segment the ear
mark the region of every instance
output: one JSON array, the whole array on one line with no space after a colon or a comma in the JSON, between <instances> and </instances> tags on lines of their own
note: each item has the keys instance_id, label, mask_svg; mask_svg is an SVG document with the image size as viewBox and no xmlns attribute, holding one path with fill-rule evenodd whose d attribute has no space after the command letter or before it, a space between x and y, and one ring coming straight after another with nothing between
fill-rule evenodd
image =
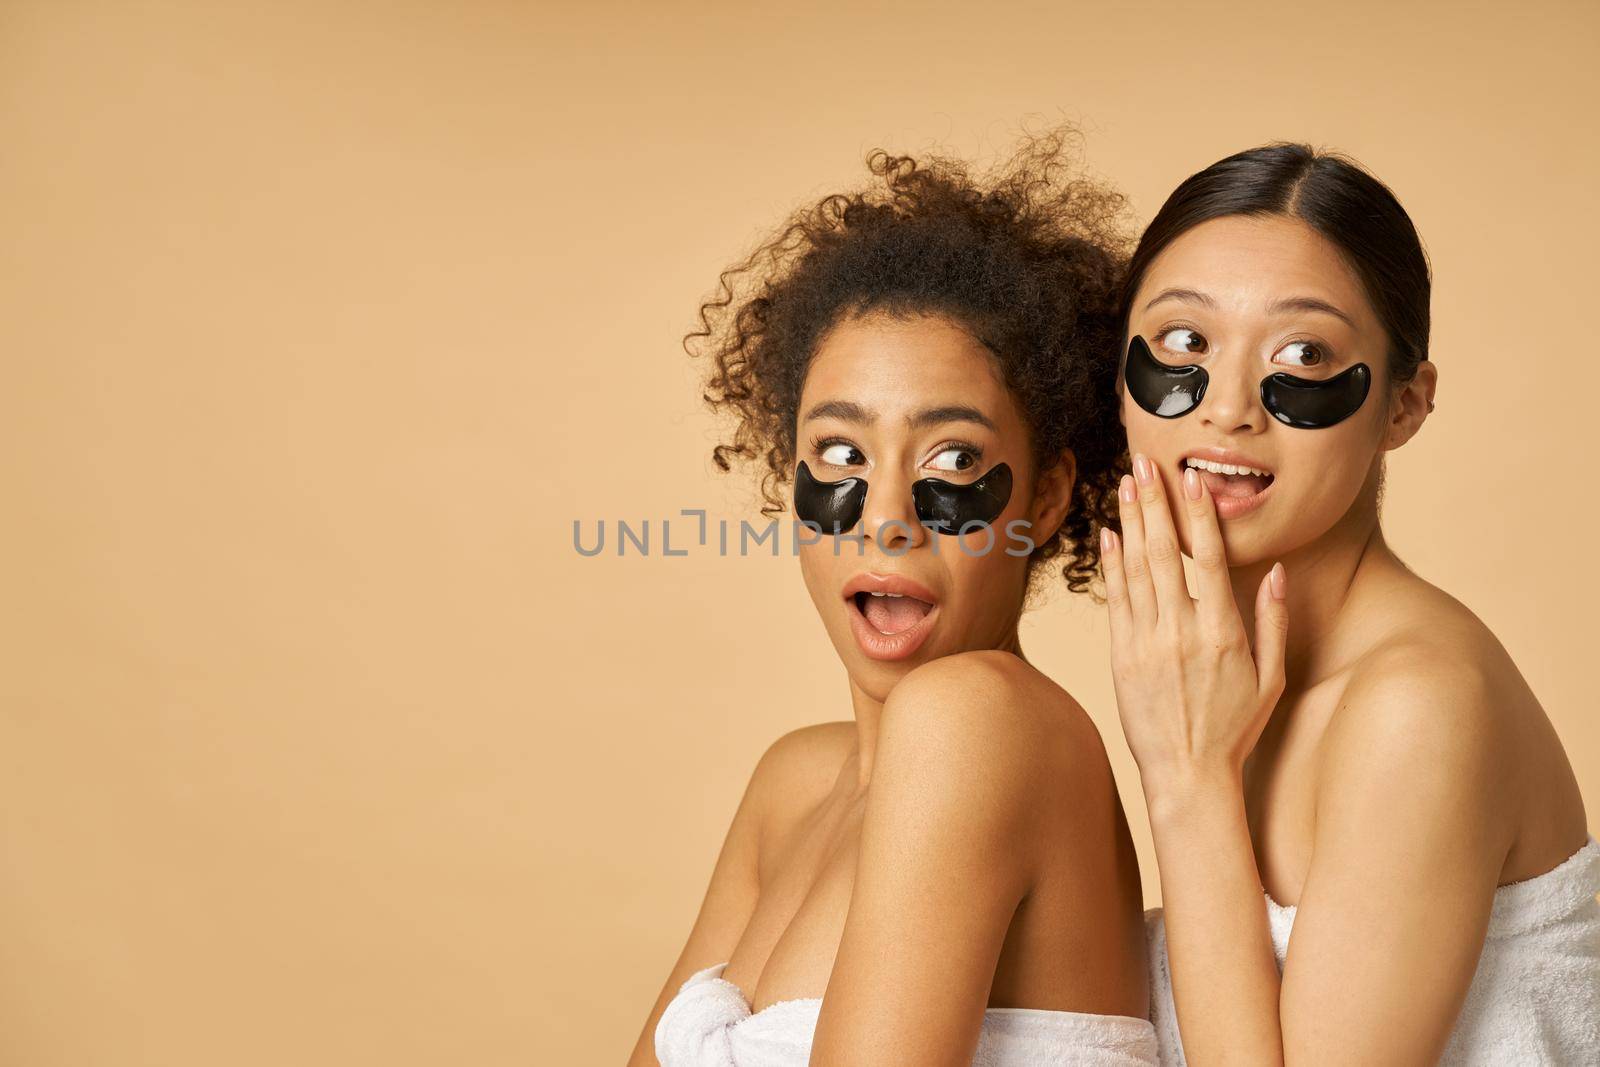
<instances>
[{"instance_id":1,"label":"ear","mask_svg":"<svg viewBox=\"0 0 1600 1067\"><path fill-rule=\"evenodd\" d=\"M1036 481L1036 489L1030 519L1034 529L1044 534L1038 539L1041 543L1058 530L1070 509L1076 478L1076 463L1074 453L1069 449L1064 449L1040 474Z\"/></svg>"},{"instance_id":2,"label":"ear","mask_svg":"<svg viewBox=\"0 0 1600 1067\"><path fill-rule=\"evenodd\" d=\"M1383 447L1384 451L1395 449L1406 443L1420 428L1433 406L1437 380L1437 365L1430 359L1419 363L1414 377L1398 391L1391 402Z\"/></svg>"}]
</instances>

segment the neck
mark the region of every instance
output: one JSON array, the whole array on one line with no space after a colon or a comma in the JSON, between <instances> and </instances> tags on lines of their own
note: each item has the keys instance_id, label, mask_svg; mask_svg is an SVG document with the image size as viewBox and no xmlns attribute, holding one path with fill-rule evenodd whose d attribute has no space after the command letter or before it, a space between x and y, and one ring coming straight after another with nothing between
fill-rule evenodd
<instances>
[{"instance_id":1,"label":"neck","mask_svg":"<svg viewBox=\"0 0 1600 1067\"><path fill-rule=\"evenodd\" d=\"M855 753L853 790L858 795L864 794L870 783L878 749L883 709L892 688L880 698L869 693L852 677L849 682L852 705L856 724L857 743ZM1013 623L1002 640L990 647L996 650L1009 652L1027 662L1019 641L1016 624ZM848 760L844 769L849 770L851 765Z\"/></svg>"},{"instance_id":2,"label":"neck","mask_svg":"<svg viewBox=\"0 0 1600 1067\"><path fill-rule=\"evenodd\" d=\"M1247 634L1254 635L1256 594L1273 563L1281 561L1285 567L1290 624L1285 657L1286 699L1341 667L1345 654L1334 637L1337 623L1362 573L1398 562L1384 540L1376 511L1380 470L1377 464L1357 500L1333 528L1320 537L1281 556L1231 568L1233 590Z\"/></svg>"}]
</instances>

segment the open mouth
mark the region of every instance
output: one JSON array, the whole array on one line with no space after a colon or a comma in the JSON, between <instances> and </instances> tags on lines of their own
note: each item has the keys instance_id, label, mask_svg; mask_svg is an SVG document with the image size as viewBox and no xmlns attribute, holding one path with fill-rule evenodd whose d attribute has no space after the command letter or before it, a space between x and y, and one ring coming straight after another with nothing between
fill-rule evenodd
<instances>
[{"instance_id":1,"label":"open mouth","mask_svg":"<svg viewBox=\"0 0 1600 1067\"><path fill-rule=\"evenodd\" d=\"M853 594L852 601L867 623L881 634L892 635L904 633L922 622L933 609L933 604L905 594L881 592L869 592L864 590Z\"/></svg>"},{"instance_id":2,"label":"open mouth","mask_svg":"<svg viewBox=\"0 0 1600 1067\"><path fill-rule=\"evenodd\" d=\"M906 659L915 653L933 629L939 612L936 596L923 585L905 576L862 573L851 577L842 591L850 618L851 631L860 650L869 658L886 661Z\"/></svg>"},{"instance_id":3,"label":"open mouth","mask_svg":"<svg viewBox=\"0 0 1600 1067\"><path fill-rule=\"evenodd\" d=\"M1199 456L1189 456L1180 461L1180 469L1196 469L1216 503L1219 516L1226 518L1237 516L1259 505L1275 480L1275 474L1262 466L1237 462L1224 462Z\"/></svg>"}]
</instances>

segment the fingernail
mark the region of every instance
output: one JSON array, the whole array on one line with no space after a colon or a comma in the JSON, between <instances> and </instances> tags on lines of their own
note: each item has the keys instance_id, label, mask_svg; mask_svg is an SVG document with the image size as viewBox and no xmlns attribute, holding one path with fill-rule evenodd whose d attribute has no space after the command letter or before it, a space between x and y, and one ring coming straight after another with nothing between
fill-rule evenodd
<instances>
[{"instance_id":1,"label":"fingernail","mask_svg":"<svg viewBox=\"0 0 1600 1067\"><path fill-rule=\"evenodd\" d=\"M1101 550L1103 554L1109 554L1113 547L1111 531L1109 527L1101 527L1100 534Z\"/></svg>"},{"instance_id":2,"label":"fingernail","mask_svg":"<svg viewBox=\"0 0 1600 1067\"><path fill-rule=\"evenodd\" d=\"M1135 470L1139 481L1142 483L1150 483L1152 476L1152 472L1150 463L1146 457L1141 454L1135 456L1134 461Z\"/></svg>"},{"instance_id":3,"label":"fingernail","mask_svg":"<svg viewBox=\"0 0 1600 1067\"><path fill-rule=\"evenodd\" d=\"M1127 475L1123 475L1119 482L1119 495L1122 501L1126 503L1133 503L1136 499L1136 493L1133 478Z\"/></svg>"},{"instance_id":4,"label":"fingernail","mask_svg":"<svg viewBox=\"0 0 1600 1067\"><path fill-rule=\"evenodd\" d=\"M1280 601L1285 599L1285 590L1286 576L1283 566L1280 562L1275 564L1269 574L1269 582L1272 595Z\"/></svg>"},{"instance_id":5,"label":"fingernail","mask_svg":"<svg viewBox=\"0 0 1600 1067\"><path fill-rule=\"evenodd\" d=\"M1191 500L1199 500L1201 496L1201 484L1199 475L1194 468L1186 468L1183 474L1183 481L1186 494Z\"/></svg>"}]
</instances>

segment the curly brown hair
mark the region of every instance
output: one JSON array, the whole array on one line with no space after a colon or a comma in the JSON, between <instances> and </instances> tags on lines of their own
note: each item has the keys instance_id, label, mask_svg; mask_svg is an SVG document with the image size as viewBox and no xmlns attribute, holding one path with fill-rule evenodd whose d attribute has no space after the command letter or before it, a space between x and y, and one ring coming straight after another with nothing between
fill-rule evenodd
<instances>
[{"instance_id":1,"label":"curly brown hair","mask_svg":"<svg viewBox=\"0 0 1600 1067\"><path fill-rule=\"evenodd\" d=\"M942 315L964 326L991 347L1028 427L1038 470L1067 448L1077 460L1074 499L1059 530L1036 544L1029 568L1065 552L1064 579L1072 591L1089 591L1100 563L1094 524L1115 526L1117 481L1129 464L1115 387L1120 341L1118 306L1131 240L1124 222L1125 198L1101 183L1077 173L1069 156L1079 137L1069 126L1025 138L1015 154L982 180L973 178L964 162L941 156L896 156L878 148L865 161L876 181L856 192L832 194L795 213L743 261L721 273L717 292L699 308L699 327L684 337L685 351L712 360L704 398L714 410L736 416L732 439L712 450L717 467L729 471L731 461L764 462L762 514L774 515L784 510L783 488L795 468L798 405L809 363L826 331L844 318L872 311Z\"/></svg>"}]
</instances>

